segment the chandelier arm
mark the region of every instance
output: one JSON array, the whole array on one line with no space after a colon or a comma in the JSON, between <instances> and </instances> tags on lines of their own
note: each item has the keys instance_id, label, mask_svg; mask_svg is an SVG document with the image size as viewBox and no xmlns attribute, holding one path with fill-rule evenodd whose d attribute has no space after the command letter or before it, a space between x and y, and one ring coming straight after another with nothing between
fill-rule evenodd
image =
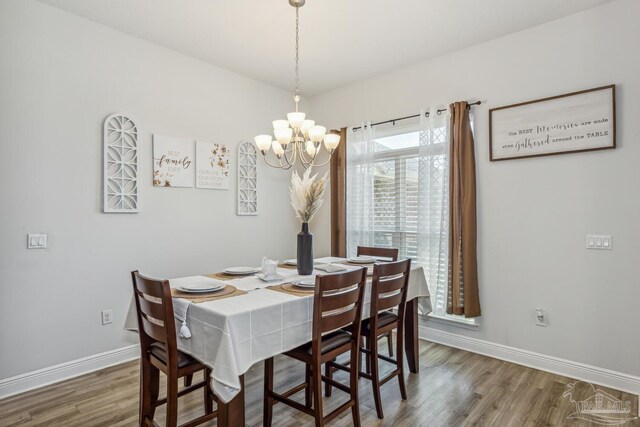
<instances>
[{"instance_id":1,"label":"chandelier arm","mask_svg":"<svg viewBox=\"0 0 640 427\"><path fill-rule=\"evenodd\" d=\"M291 160L289 160L289 157L286 158L287 162L292 165L295 164L297 156L297 147L296 143L292 142L289 150L288 153L291 154ZM287 155L287 151L285 151L285 156Z\"/></svg>"},{"instance_id":2,"label":"chandelier arm","mask_svg":"<svg viewBox=\"0 0 640 427\"><path fill-rule=\"evenodd\" d=\"M263 158L266 164L271 167L273 168L282 169L287 169L289 168L284 168L281 162L281 158L279 161L279 164L272 164L269 160L266 154L263 154Z\"/></svg>"},{"instance_id":3,"label":"chandelier arm","mask_svg":"<svg viewBox=\"0 0 640 427\"><path fill-rule=\"evenodd\" d=\"M296 161L295 152L296 151L293 151L292 160L289 160L286 150L283 154L283 157L287 165L290 167L294 165Z\"/></svg>"},{"instance_id":4,"label":"chandelier arm","mask_svg":"<svg viewBox=\"0 0 640 427\"><path fill-rule=\"evenodd\" d=\"M332 155L330 155L330 157L324 163L320 164L313 164L312 167L322 167L326 165L331 162Z\"/></svg>"},{"instance_id":5,"label":"chandelier arm","mask_svg":"<svg viewBox=\"0 0 640 427\"><path fill-rule=\"evenodd\" d=\"M306 149L302 149L301 147L300 152L300 158L302 162L305 166L312 164L315 157L316 156L313 157L307 156Z\"/></svg>"}]
</instances>

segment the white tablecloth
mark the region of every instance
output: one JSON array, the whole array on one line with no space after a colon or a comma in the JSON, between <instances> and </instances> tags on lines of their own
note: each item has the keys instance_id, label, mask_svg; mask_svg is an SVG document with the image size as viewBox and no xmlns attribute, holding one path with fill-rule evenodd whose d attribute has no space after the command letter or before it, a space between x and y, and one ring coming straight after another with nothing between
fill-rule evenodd
<instances>
[{"instance_id":1,"label":"white tablecloth","mask_svg":"<svg viewBox=\"0 0 640 427\"><path fill-rule=\"evenodd\" d=\"M192 335L190 339L178 338L178 348L212 368L212 387L219 398L228 403L240 390L240 377L255 363L290 350L311 340L313 296L301 297L264 289L275 284L265 282L256 277L252 276L227 281L248 294L244 295L196 304L189 304L187 312L187 322ZM423 269L415 266L411 271L407 300L422 297L420 301L421 310L425 315L431 311L428 286ZM124 329L138 330L133 301ZM298 279L297 270L279 268L278 272L288 281ZM370 285L365 290L365 304L363 308L363 317L369 317ZM315 260L321 262L337 262L343 259L327 257ZM314 274L327 274L314 269ZM359 267L344 265L350 270ZM177 328L180 329L181 322L177 322Z\"/></svg>"}]
</instances>

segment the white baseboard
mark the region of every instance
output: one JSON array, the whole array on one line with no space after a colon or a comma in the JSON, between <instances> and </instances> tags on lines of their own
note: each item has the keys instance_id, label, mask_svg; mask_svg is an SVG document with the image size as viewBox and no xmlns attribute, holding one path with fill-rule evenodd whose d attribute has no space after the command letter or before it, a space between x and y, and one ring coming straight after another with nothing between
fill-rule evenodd
<instances>
[{"instance_id":1,"label":"white baseboard","mask_svg":"<svg viewBox=\"0 0 640 427\"><path fill-rule=\"evenodd\" d=\"M442 331L422 325L419 329L420 338L433 342L541 370L560 375L585 381L630 393L640 395L640 377L593 366L517 348ZM90 356L31 372L0 380L0 399L75 377L111 366L137 359L139 355L139 345L136 344Z\"/></svg>"},{"instance_id":2,"label":"white baseboard","mask_svg":"<svg viewBox=\"0 0 640 427\"><path fill-rule=\"evenodd\" d=\"M430 327L420 326L419 331L420 338L433 342L483 355L552 373L589 382L640 396L640 377L585 364L491 342L442 331Z\"/></svg>"},{"instance_id":3,"label":"white baseboard","mask_svg":"<svg viewBox=\"0 0 640 427\"><path fill-rule=\"evenodd\" d=\"M75 377L111 366L137 359L140 355L140 348L138 344L128 346L124 347L56 365L8 378L0 380L0 399Z\"/></svg>"}]
</instances>

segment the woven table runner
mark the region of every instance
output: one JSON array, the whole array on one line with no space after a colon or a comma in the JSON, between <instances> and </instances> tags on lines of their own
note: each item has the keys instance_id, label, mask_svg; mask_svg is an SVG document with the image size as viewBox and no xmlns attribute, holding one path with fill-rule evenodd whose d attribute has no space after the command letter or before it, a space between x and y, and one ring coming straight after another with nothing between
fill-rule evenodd
<instances>
[{"instance_id":1,"label":"woven table runner","mask_svg":"<svg viewBox=\"0 0 640 427\"><path fill-rule=\"evenodd\" d=\"M306 297L314 294L315 289L305 290L295 286L291 283L286 283L281 285L276 285L268 287L267 289L288 294L291 295L303 297Z\"/></svg>"},{"instance_id":2,"label":"woven table runner","mask_svg":"<svg viewBox=\"0 0 640 427\"><path fill-rule=\"evenodd\" d=\"M228 280L239 279L247 277L253 276L256 274L242 275L235 275L229 274L222 272L217 272L212 274L206 275L206 277L226 281Z\"/></svg>"},{"instance_id":3,"label":"woven table runner","mask_svg":"<svg viewBox=\"0 0 640 427\"><path fill-rule=\"evenodd\" d=\"M235 287L231 285L226 285L223 290L210 293L202 294L186 293L174 288L171 289L172 297L179 298L187 299L193 303L200 303L205 302L237 296L247 294L245 291L239 290Z\"/></svg>"}]
</instances>

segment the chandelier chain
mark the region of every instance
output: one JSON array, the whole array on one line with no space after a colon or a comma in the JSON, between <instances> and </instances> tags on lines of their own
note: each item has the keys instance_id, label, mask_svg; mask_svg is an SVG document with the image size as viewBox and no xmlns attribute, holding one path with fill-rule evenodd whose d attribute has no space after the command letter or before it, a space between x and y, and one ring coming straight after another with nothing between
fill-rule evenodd
<instances>
[{"instance_id":1,"label":"chandelier chain","mask_svg":"<svg viewBox=\"0 0 640 427\"><path fill-rule=\"evenodd\" d=\"M295 90L294 95L299 96L299 6L296 6L296 29L295 52ZM298 102L296 98L296 112L297 110L297 106Z\"/></svg>"}]
</instances>

